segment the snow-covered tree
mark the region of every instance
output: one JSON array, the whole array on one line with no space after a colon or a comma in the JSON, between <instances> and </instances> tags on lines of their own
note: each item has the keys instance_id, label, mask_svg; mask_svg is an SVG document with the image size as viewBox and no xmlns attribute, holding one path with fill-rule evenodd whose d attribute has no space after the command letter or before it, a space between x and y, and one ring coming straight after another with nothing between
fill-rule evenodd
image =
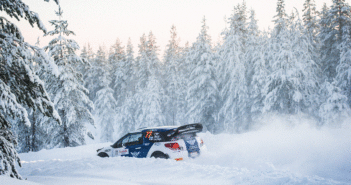
<instances>
[{"instance_id":1,"label":"snow-covered tree","mask_svg":"<svg viewBox=\"0 0 351 185\"><path fill-rule=\"evenodd\" d=\"M96 93L96 97L94 101L94 105L95 107L94 114L96 118L97 122L97 123L100 127L101 132L100 139L101 142L112 142L116 139L115 135L120 136L120 134L116 134L115 132L117 132L122 129L118 128L116 130L115 125L117 124L116 119L116 109L117 103L113 96L114 91L109 87L110 83L111 83L111 79L107 72L103 74L103 75L100 82L104 87ZM119 128L121 125L120 123Z\"/></svg>"},{"instance_id":2,"label":"snow-covered tree","mask_svg":"<svg viewBox=\"0 0 351 185\"><path fill-rule=\"evenodd\" d=\"M272 111L282 113L293 114L306 111L312 104L311 100L317 93L317 85L319 80L317 76L318 72L318 67L308 50L311 45L307 37L303 34L304 32L301 21L298 17L297 21L290 20L290 25L289 29L277 24L271 39L271 46L272 58L269 60L270 72L268 76L264 90L265 94L264 107L264 111Z\"/></svg>"},{"instance_id":3,"label":"snow-covered tree","mask_svg":"<svg viewBox=\"0 0 351 185\"><path fill-rule=\"evenodd\" d=\"M340 53L341 53L339 45L341 44L343 38L343 34L344 26L347 26L349 23L351 14L349 10L349 5L343 0L333 0L333 3L328 12L324 12L327 10L323 7L322 16L320 21L321 27L321 31L319 35L320 40L322 45L321 51L322 68L323 72L327 77L330 82L336 77L336 68L339 63L340 59Z\"/></svg>"},{"instance_id":4,"label":"snow-covered tree","mask_svg":"<svg viewBox=\"0 0 351 185\"><path fill-rule=\"evenodd\" d=\"M321 124L332 125L336 125L342 122L346 118L348 118L351 114L350 108L347 102L347 96L343 95L341 89L337 87L334 83L330 83L326 80L322 85L319 92L322 103L319 109L319 116L321 120Z\"/></svg>"},{"instance_id":5,"label":"snow-covered tree","mask_svg":"<svg viewBox=\"0 0 351 185\"><path fill-rule=\"evenodd\" d=\"M156 44L156 40L154 35L150 32L148 39L145 43L145 51L141 51L142 54L139 58L139 63L141 68L142 65L146 69L139 69L140 71L139 82L142 82L142 85L139 85L135 96L138 103L139 109L139 114L137 114L137 119L136 128L143 126L159 126L165 124L165 118L163 114L163 106L162 97L164 96L164 92L163 88L159 79L160 73L160 62L157 55L158 48Z\"/></svg>"},{"instance_id":6,"label":"snow-covered tree","mask_svg":"<svg viewBox=\"0 0 351 185\"><path fill-rule=\"evenodd\" d=\"M313 39L316 39L316 36L319 30L319 25L317 20L318 12L316 9L316 7L315 0L305 0L304 4L303 13L303 20L305 28L307 32L307 33L311 35Z\"/></svg>"},{"instance_id":7,"label":"snow-covered tree","mask_svg":"<svg viewBox=\"0 0 351 185\"><path fill-rule=\"evenodd\" d=\"M163 98L164 94L163 88L159 80L160 79L157 79L156 75L151 75L147 83L146 87L143 91L136 94L137 101L140 103L140 108L141 114L139 114L136 125L136 128L145 127L157 126L161 126L165 125L165 117L163 113L162 96Z\"/></svg>"},{"instance_id":8,"label":"snow-covered tree","mask_svg":"<svg viewBox=\"0 0 351 185\"><path fill-rule=\"evenodd\" d=\"M211 132L217 132L218 126L215 121L217 116L218 106L218 102L219 94L217 86L217 78L215 72L215 68L213 58L213 54L210 37L207 32L208 32L208 28L206 24L206 20L207 19L203 18L201 31L196 41L193 46L190 50L189 57L191 63L195 66L190 75L189 80L187 96L187 100L189 108L187 114L189 122L198 122L203 124L205 129Z\"/></svg>"},{"instance_id":9,"label":"snow-covered tree","mask_svg":"<svg viewBox=\"0 0 351 185\"><path fill-rule=\"evenodd\" d=\"M146 87L146 84L150 75L150 73L149 69L147 65L147 60L148 56L147 51L148 44L147 39L145 34L144 33L140 39L140 43L138 46L139 49L137 59L136 57L135 74L137 81L136 87L137 89L141 89Z\"/></svg>"},{"instance_id":10,"label":"snow-covered tree","mask_svg":"<svg viewBox=\"0 0 351 185\"><path fill-rule=\"evenodd\" d=\"M122 105L127 95L131 89L132 78L131 73L132 75L132 71L133 53L132 46L129 39L128 47L127 45L128 59L127 57L120 41L117 39L116 43L112 46L113 50L112 54L110 57L110 61L112 62L111 67L112 65L112 77L113 81L112 86L115 92L115 98L117 101L117 105L120 106Z\"/></svg>"},{"instance_id":11,"label":"snow-covered tree","mask_svg":"<svg viewBox=\"0 0 351 185\"><path fill-rule=\"evenodd\" d=\"M220 51L220 61L218 74L221 75L220 81L221 87L221 95L223 103L219 113L219 120L223 125L224 131L231 132L235 131L239 132L246 129L248 122L247 118L249 117L247 113L248 99L248 86L246 75L247 72L245 62L247 31L247 12L245 2L242 5L238 4L234 9L233 15L229 19L229 27L224 34L224 42Z\"/></svg>"},{"instance_id":12,"label":"snow-covered tree","mask_svg":"<svg viewBox=\"0 0 351 185\"><path fill-rule=\"evenodd\" d=\"M285 5L284 0L278 0L277 2L277 6L276 10L277 14L274 16L274 20L273 21L275 24L275 31L278 35L281 30L286 28L287 24L288 17L285 11Z\"/></svg>"},{"instance_id":13,"label":"snow-covered tree","mask_svg":"<svg viewBox=\"0 0 351 185\"><path fill-rule=\"evenodd\" d=\"M343 36L342 40L339 46L339 50L341 51L340 56L340 60L338 65L336 69L337 73L336 77L335 79L336 83L341 90L344 95L348 98L348 104L351 108L351 19L349 19L346 26L345 24L342 31L342 36ZM348 6L344 8L349 10L347 11L350 11L350 7Z\"/></svg>"},{"instance_id":14,"label":"snow-covered tree","mask_svg":"<svg viewBox=\"0 0 351 185\"><path fill-rule=\"evenodd\" d=\"M90 100L94 100L96 96L96 92L103 88L103 86L100 82L105 74L103 73L106 73L106 68L108 68L107 64L106 55L104 48L105 47L100 46L95 56L95 58L91 59L89 68L87 70L84 76L84 85L89 91L89 96Z\"/></svg>"},{"instance_id":15,"label":"snow-covered tree","mask_svg":"<svg viewBox=\"0 0 351 185\"><path fill-rule=\"evenodd\" d=\"M267 32L263 32L261 36L257 39L256 46L257 47L252 47L250 44L248 47L248 54L251 54L252 56L251 60L253 73L250 92L251 96L250 100L251 102L251 112L253 120L257 119L260 115L262 112L264 105L263 100L264 102L264 87L266 83L267 77L269 73L268 67L268 63L267 63L270 50L268 34ZM250 36L248 42L250 43Z\"/></svg>"},{"instance_id":16,"label":"snow-covered tree","mask_svg":"<svg viewBox=\"0 0 351 185\"><path fill-rule=\"evenodd\" d=\"M19 29L12 23L0 15L0 175L7 175L21 180L21 176L18 174L15 162L21 166L20 160L15 149L16 142L16 138L10 129L12 124L11 123L16 121L24 124L28 126L31 124L28 118L28 114L26 109L39 111L43 115L54 118L58 122L60 120L46 91L43 83L35 73L34 69L31 66L35 59L40 59L37 64L46 68L51 74L59 74L54 71L55 65L52 65L42 50L36 47L30 45L25 42ZM47 32L36 13L31 11L27 5L20 0L7 0L0 2L0 11L3 11L12 18L19 20L23 18L27 20L31 26L37 25L40 30ZM35 53L34 57L32 53Z\"/></svg>"},{"instance_id":17,"label":"snow-covered tree","mask_svg":"<svg viewBox=\"0 0 351 185\"><path fill-rule=\"evenodd\" d=\"M165 113L168 126L169 125L181 125L184 112L183 105L185 100L184 93L186 89L183 82L184 82L183 75L181 71L180 55L181 49L179 45L179 39L177 35L176 27L173 25L171 29L171 38L168 44L167 44L163 63L164 67L164 81L166 93L165 99Z\"/></svg>"},{"instance_id":18,"label":"snow-covered tree","mask_svg":"<svg viewBox=\"0 0 351 185\"><path fill-rule=\"evenodd\" d=\"M59 6L59 11L55 13L59 18L59 20L55 20L49 21L51 25L55 26L55 30L49 32L44 36L51 35L49 36L58 35L57 37L53 39L45 49L59 67L60 73L59 77L48 77L46 81L47 88L51 95L63 124L55 129L53 145L61 147L77 146L80 145L85 144L86 136L92 137L91 133L86 130L86 124L90 124L94 125L94 121L89 110L93 107L93 103L89 99L87 95L89 92L83 85L82 75L73 69L76 63L82 62L81 58L76 55L75 51L79 49L78 44L72 39L65 38L64 35L68 36L75 33L67 29L68 25L67 20L61 20L63 12Z\"/></svg>"},{"instance_id":19,"label":"snow-covered tree","mask_svg":"<svg viewBox=\"0 0 351 185\"><path fill-rule=\"evenodd\" d=\"M316 7L315 0L305 0L304 4L303 15L302 15L304 27L304 33L306 36L311 47L307 48L311 54L313 61L315 61L319 66L321 65L319 49L320 49L320 41L318 37L318 34L320 30L320 27L317 19L319 13L316 9ZM318 75L321 76L321 74Z\"/></svg>"},{"instance_id":20,"label":"snow-covered tree","mask_svg":"<svg viewBox=\"0 0 351 185\"><path fill-rule=\"evenodd\" d=\"M266 43L267 39L266 34L261 34L258 28L255 12L254 10L251 10L249 20L247 31L248 30L246 45L247 44L245 55L246 82L247 90L247 96L246 107L245 112L247 117L245 121L247 122L247 130L252 122L253 117L257 117L261 113L262 105L262 88L265 82L265 77L267 76L267 72L265 58L266 47L267 47Z\"/></svg>"}]
</instances>

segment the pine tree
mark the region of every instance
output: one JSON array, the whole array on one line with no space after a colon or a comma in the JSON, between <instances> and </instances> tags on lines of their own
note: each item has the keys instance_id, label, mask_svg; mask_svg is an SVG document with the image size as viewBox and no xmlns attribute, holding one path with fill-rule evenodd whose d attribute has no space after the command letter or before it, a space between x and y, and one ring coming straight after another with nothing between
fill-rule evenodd
<instances>
[{"instance_id":1,"label":"pine tree","mask_svg":"<svg viewBox=\"0 0 351 185\"><path fill-rule=\"evenodd\" d=\"M159 126L165 124L165 118L163 114L163 104L162 97L164 96L164 92L163 88L159 79L160 73L160 62L157 55L158 48L156 44L156 40L151 31L146 42L140 44L145 44L144 47L145 51L141 50L141 55L139 59L139 64L145 68L140 70L139 82L143 84L138 86L137 93L135 96L138 103L139 114L137 114L137 119L136 128L143 126Z\"/></svg>"},{"instance_id":2,"label":"pine tree","mask_svg":"<svg viewBox=\"0 0 351 185\"><path fill-rule=\"evenodd\" d=\"M100 127L101 132L100 139L101 142L111 142L115 141L116 137L114 136L120 136L120 134L115 133L122 129L120 129L121 125L116 128L118 129L115 129L116 125L116 109L117 103L113 96L114 92L109 86L111 82L111 79L108 72L104 72L100 82L104 87L96 93L96 97L94 101L94 102L95 107L94 114L97 119L97 123Z\"/></svg>"},{"instance_id":3,"label":"pine tree","mask_svg":"<svg viewBox=\"0 0 351 185\"><path fill-rule=\"evenodd\" d=\"M136 121L138 114L136 108L137 107L136 100L136 85L138 79L135 74L137 67L135 63L134 56L133 46L129 38L127 45L126 53L125 62L120 71L119 75L124 81L125 86L125 90L119 93L123 98L123 104L122 101L116 109L116 121L118 124L116 129L118 133L116 135L120 134L124 134L128 132L132 131L136 129Z\"/></svg>"},{"instance_id":4,"label":"pine tree","mask_svg":"<svg viewBox=\"0 0 351 185\"><path fill-rule=\"evenodd\" d=\"M351 108L351 18L350 16L343 28L342 33L343 38L339 46L339 50L341 51L340 56L340 61L336 69L337 74L335 79L336 83L341 90L343 95L345 95L348 99L348 104ZM343 8L348 10L348 12L350 12L350 8L351 7L347 6Z\"/></svg>"},{"instance_id":5,"label":"pine tree","mask_svg":"<svg viewBox=\"0 0 351 185\"><path fill-rule=\"evenodd\" d=\"M165 117L163 113L163 109L162 98L164 95L164 91L162 86L160 82L157 78L156 75L151 75L147 83L147 85L143 92L139 92L136 97L141 104L140 107L141 113L138 118L137 120L137 124L136 128L145 127L157 126L161 126L165 125Z\"/></svg>"},{"instance_id":6,"label":"pine tree","mask_svg":"<svg viewBox=\"0 0 351 185\"><path fill-rule=\"evenodd\" d=\"M74 52L79 49L78 44L72 39L65 39L64 35L68 36L75 33L67 29L68 25L67 20L61 20L63 12L59 6L59 11L55 14L61 19L49 21L55 28L55 30L49 32L44 36L51 35L58 35L58 37L53 39L45 49L59 67L61 73L58 78L54 77L48 78L47 83L47 87L54 101L57 110L63 122L62 126L58 126L55 130L56 131L53 145L61 147L77 146L80 145L85 144L86 133L91 138L91 133L86 130L86 124L90 124L94 125L94 121L89 110L94 106L87 96L88 90L83 86L84 82L82 78L82 74L78 73L74 68L75 64L83 61Z\"/></svg>"},{"instance_id":7,"label":"pine tree","mask_svg":"<svg viewBox=\"0 0 351 185\"><path fill-rule=\"evenodd\" d=\"M253 117L257 117L261 113L260 111L262 107L262 92L261 90L265 80L266 74L265 58L264 55L266 51L265 48L267 47L266 42L267 38L264 36L260 36L260 32L258 28L255 12L254 10L251 10L249 19L250 21L248 24L247 44L247 48L245 54L246 83L247 89L247 96L246 107L245 111L247 116L246 123L247 121L247 129L249 129L252 122Z\"/></svg>"},{"instance_id":8,"label":"pine tree","mask_svg":"<svg viewBox=\"0 0 351 185\"><path fill-rule=\"evenodd\" d=\"M311 47L307 48L309 53L311 53L313 61L315 61L319 66L321 65L319 49L320 49L320 41L318 37L318 33L320 32L320 26L318 22L317 17L319 13L316 9L316 5L314 0L305 0L303 12L303 22L305 30L304 33L307 37L309 43L310 42ZM321 76L321 73L317 75Z\"/></svg>"},{"instance_id":9,"label":"pine tree","mask_svg":"<svg viewBox=\"0 0 351 185\"><path fill-rule=\"evenodd\" d=\"M289 29L281 27L277 24L276 26L271 45L272 58L269 60L270 64L270 72L267 78L267 82L264 89L265 94L264 107L264 111L270 111L291 114L308 111L308 107L315 102L311 102L312 98L317 94L318 75L318 67L308 50L311 45L304 33L304 29L299 18L296 22L292 17L289 22L290 26Z\"/></svg>"},{"instance_id":10,"label":"pine tree","mask_svg":"<svg viewBox=\"0 0 351 185\"><path fill-rule=\"evenodd\" d=\"M343 0L333 0L333 4L326 14L325 7L322 12L322 17L320 21L321 27L322 27L319 36L322 45L321 52L322 68L323 72L327 77L330 83L336 76L336 66L339 64L341 51L339 46L342 42L344 26L347 26L350 19L349 5Z\"/></svg>"},{"instance_id":11,"label":"pine tree","mask_svg":"<svg viewBox=\"0 0 351 185\"><path fill-rule=\"evenodd\" d=\"M215 67L212 60L213 54L210 37L207 32L208 28L206 24L206 20L207 19L203 18L201 31L189 54L190 62L196 67L191 71L190 75L188 87L187 98L188 105L189 107L187 115L190 122L199 122L203 124L205 129L213 133L217 132L218 126L215 121L217 116L218 104L218 98L219 94L217 84L217 78L215 72Z\"/></svg>"},{"instance_id":12,"label":"pine tree","mask_svg":"<svg viewBox=\"0 0 351 185\"><path fill-rule=\"evenodd\" d=\"M341 89L337 87L335 83L330 83L326 80L322 85L319 93L322 100L322 103L319 109L320 122L321 124L330 125L336 125L340 123L346 119L351 115L351 111L349 106L347 102L347 96L343 95L342 91Z\"/></svg>"},{"instance_id":13,"label":"pine tree","mask_svg":"<svg viewBox=\"0 0 351 185\"><path fill-rule=\"evenodd\" d=\"M275 31L278 35L281 30L286 28L288 19L287 17L288 17L285 11L285 5L284 0L278 0L277 5L276 12L278 13L273 17L276 18L272 21L275 23Z\"/></svg>"},{"instance_id":14,"label":"pine tree","mask_svg":"<svg viewBox=\"0 0 351 185\"><path fill-rule=\"evenodd\" d=\"M219 74L222 74L221 81L221 96L223 101L223 105L220 109L219 116L220 122L223 122L224 131L231 132L240 132L243 130L247 129L248 123L247 105L248 97L248 90L246 74L245 58L247 34L247 23L246 6L244 2L242 5L238 4L234 9L234 13L229 19L229 23L230 25L228 31L224 35L224 44L223 44L220 52L222 57L220 57L220 68Z\"/></svg>"},{"instance_id":15,"label":"pine tree","mask_svg":"<svg viewBox=\"0 0 351 185\"><path fill-rule=\"evenodd\" d=\"M317 19L318 12L316 9L316 5L314 0L305 0L304 4L303 15L303 20L305 28L308 34L310 34L315 40L319 29L319 25Z\"/></svg>"},{"instance_id":16,"label":"pine tree","mask_svg":"<svg viewBox=\"0 0 351 185\"><path fill-rule=\"evenodd\" d=\"M139 49L137 58L136 59L136 63L135 68L136 66L135 75L137 77L137 81L136 88L138 89L142 89L146 87L146 84L150 75L150 73L149 69L147 65L147 60L148 56L147 51L148 44L147 39L145 34L144 33L140 39L140 44L138 45Z\"/></svg>"},{"instance_id":17,"label":"pine tree","mask_svg":"<svg viewBox=\"0 0 351 185\"><path fill-rule=\"evenodd\" d=\"M106 59L106 54L104 50L104 47L100 46L96 54L95 58L91 59L91 63L84 76L84 85L89 91L89 99L93 101L95 99L97 91L101 90L104 86L99 82L103 79L100 79L106 74L103 74L107 71L104 69L108 68L108 65Z\"/></svg>"},{"instance_id":18,"label":"pine tree","mask_svg":"<svg viewBox=\"0 0 351 185\"><path fill-rule=\"evenodd\" d=\"M58 74L52 69L56 67L55 65L46 65L51 63L39 48L31 46L25 42L19 29L4 17L0 17L0 106L0 175L7 175L11 177L21 179L21 177L18 173L14 163L18 163L21 166L20 160L15 149L17 143L16 139L11 130L11 123L15 121L21 122L30 127L30 122L28 118L28 114L26 109L37 110L46 116L55 118L56 122L61 122L53 106L42 82L31 67L31 64L35 58L44 63L38 63L42 67L46 67L51 73ZM23 18L29 22L31 26L37 25L40 30L47 32L36 13L30 11L29 7L20 0L8 0L0 2L0 11L3 11L12 18L19 20ZM32 52L38 56L33 58Z\"/></svg>"},{"instance_id":19,"label":"pine tree","mask_svg":"<svg viewBox=\"0 0 351 185\"><path fill-rule=\"evenodd\" d=\"M132 65L133 60L129 59L129 60L127 60L124 48L119 40L117 40L115 45L113 47L112 45L113 51L113 53L110 59L112 63L112 77L113 81L112 86L114 90L115 95L114 96L118 103L116 105L121 106L125 100L126 97L130 90L131 90L129 86L130 86L131 81ZM131 45L127 46L131 48ZM129 53L129 58L130 58L131 53L130 55Z\"/></svg>"},{"instance_id":20,"label":"pine tree","mask_svg":"<svg viewBox=\"0 0 351 185\"><path fill-rule=\"evenodd\" d=\"M263 100L264 102L264 87L266 83L267 77L269 73L269 67L267 61L269 61L268 58L270 51L271 46L269 44L268 32L263 32L262 36L258 38L256 47L249 46L248 52L252 54L251 62L253 66L253 74L251 84L251 99L250 97L251 105L251 113L254 120L258 119L262 112L264 105Z\"/></svg>"},{"instance_id":21,"label":"pine tree","mask_svg":"<svg viewBox=\"0 0 351 185\"><path fill-rule=\"evenodd\" d=\"M127 92L130 92L129 95L134 95L135 93L135 84L136 84L135 80L136 77L133 75L136 69L134 55L134 51L132 43L130 37L128 40L126 52L126 59L125 68L126 70L125 75L126 73L128 79L126 83L127 85Z\"/></svg>"},{"instance_id":22,"label":"pine tree","mask_svg":"<svg viewBox=\"0 0 351 185\"><path fill-rule=\"evenodd\" d=\"M182 85L182 78L181 80L182 75L180 72L180 51L179 40L177 36L176 27L173 25L171 29L171 39L166 47L167 48L165 52L164 61L163 63L165 67L164 73L163 75L165 80L164 81L166 93L165 108L165 112L167 124L172 125L181 125L181 116L179 116L178 112L181 113L180 107L185 101L182 91L186 89Z\"/></svg>"}]
</instances>

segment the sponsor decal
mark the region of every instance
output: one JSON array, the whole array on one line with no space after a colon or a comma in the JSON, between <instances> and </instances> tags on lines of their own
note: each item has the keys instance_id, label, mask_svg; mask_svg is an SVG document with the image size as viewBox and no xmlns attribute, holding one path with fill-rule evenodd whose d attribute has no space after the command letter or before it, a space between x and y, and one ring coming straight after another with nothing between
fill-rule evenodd
<instances>
[{"instance_id":1,"label":"sponsor decal","mask_svg":"<svg viewBox=\"0 0 351 185\"><path fill-rule=\"evenodd\" d=\"M139 157L137 156L141 153L139 152L131 152L131 155L134 157Z\"/></svg>"},{"instance_id":2,"label":"sponsor decal","mask_svg":"<svg viewBox=\"0 0 351 185\"><path fill-rule=\"evenodd\" d=\"M118 151L119 155L125 155L129 154L129 149L122 149Z\"/></svg>"},{"instance_id":3,"label":"sponsor decal","mask_svg":"<svg viewBox=\"0 0 351 185\"><path fill-rule=\"evenodd\" d=\"M155 146L160 146L160 143L154 143Z\"/></svg>"},{"instance_id":4,"label":"sponsor decal","mask_svg":"<svg viewBox=\"0 0 351 185\"><path fill-rule=\"evenodd\" d=\"M157 132L155 132L153 138L154 141L161 141L162 140L159 133Z\"/></svg>"},{"instance_id":5,"label":"sponsor decal","mask_svg":"<svg viewBox=\"0 0 351 185\"><path fill-rule=\"evenodd\" d=\"M118 150L115 151L115 156L118 156Z\"/></svg>"}]
</instances>

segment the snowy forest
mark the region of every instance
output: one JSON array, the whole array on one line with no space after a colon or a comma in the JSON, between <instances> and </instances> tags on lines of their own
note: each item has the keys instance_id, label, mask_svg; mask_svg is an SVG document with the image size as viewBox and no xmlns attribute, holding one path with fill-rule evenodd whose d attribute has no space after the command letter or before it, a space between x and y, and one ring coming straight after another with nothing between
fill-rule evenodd
<instances>
[{"instance_id":1,"label":"snowy forest","mask_svg":"<svg viewBox=\"0 0 351 185\"><path fill-rule=\"evenodd\" d=\"M336 126L351 116L351 6L344 0L333 0L329 8L325 3L321 10L317 10L314 0L306 0L301 14L296 10L290 13L286 12L284 0L277 0L276 14L273 19L275 28L267 30L259 30L254 10L247 8L245 1L235 6L232 13L227 20L227 27L223 29L221 42L213 43L209 35L205 16L195 42L180 46L176 26L171 26L169 42L163 54L160 53L156 37L152 32L142 35L138 46L134 47L130 42L122 44L118 38L110 48L100 47L95 53L89 44L81 47L72 39L67 38L75 32L70 30L68 22L62 19L63 11L59 7L56 13L58 19L50 21L53 30L49 31L44 27L37 14L33 12L20 0L0 0L0 11L17 20L24 19L30 24L43 31L44 36L52 38L48 45L42 48L37 45L31 45L26 42L17 26L5 17L0 17L0 175L6 175L17 178L21 178L15 167L20 161L18 153L63 147L73 147L83 145L89 141L100 142L113 142L123 135L142 127L173 125L183 125L189 123L202 123L205 131L215 134L224 133L238 134L250 131L265 114L296 115L305 116L315 120L317 128L329 125Z\"/></svg>"}]
</instances>

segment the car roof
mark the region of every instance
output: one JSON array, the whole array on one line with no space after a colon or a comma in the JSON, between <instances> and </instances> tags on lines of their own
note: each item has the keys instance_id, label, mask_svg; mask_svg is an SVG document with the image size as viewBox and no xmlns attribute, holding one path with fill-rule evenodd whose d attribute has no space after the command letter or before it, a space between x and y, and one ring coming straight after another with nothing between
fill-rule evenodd
<instances>
[{"instance_id":1,"label":"car roof","mask_svg":"<svg viewBox=\"0 0 351 185\"><path fill-rule=\"evenodd\" d=\"M137 129L136 133L137 132L143 132L152 130L153 131L165 131L169 130L176 129L179 127L177 126L159 126L157 127L145 127Z\"/></svg>"}]
</instances>

